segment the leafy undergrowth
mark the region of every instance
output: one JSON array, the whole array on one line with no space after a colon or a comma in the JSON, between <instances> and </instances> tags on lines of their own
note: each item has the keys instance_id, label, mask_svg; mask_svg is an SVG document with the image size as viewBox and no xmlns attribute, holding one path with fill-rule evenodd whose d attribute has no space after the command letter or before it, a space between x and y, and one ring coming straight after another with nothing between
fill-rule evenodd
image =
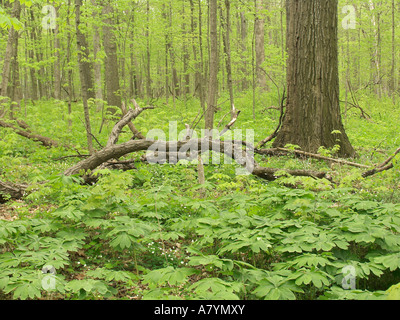
<instances>
[{"instance_id":1,"label":"leafy undergrowth","mask_svg":"<svg viewBox=\"0 0 400 320\"><path fill-rule=\"evenodd\" d=\"M235 165L205 166L206 184L198 185L197 165L188 163L157 166L138 164L137 170L123 172L102 170L97 184L92 186L82 185L79 177L63 177L58 174L78 160L69 158L61 161L55 159L71 154L60 148L46 149L7 130L0 131L0 179L33 184L25 201L11 202L0 207L0 299L282 299L398 299L400 295L400 223L399 164L395 162L395 169L362 180L360 170L313 160L301 160L290 156L278 158L257 158L265 166L282 168L281 178L271 184L253 176L237 176ZM382 162L398 145L398 133L393 130L399 119L386 113L387 119L371 106L368 112L373 115L374 124L351 114L348 119L349 134L360 156L357 161L369 165ZM58 120L59 110L64 105L43 102L28 119L33 128L41 128L39 133L72 143L83 153L84 129L75 120L72 130L65 130L67 119ZM185 113L161 111L137 119L137 125L156 127L162 117L185 124L197 114L196 102L190 102ZM263 125L274 124L279 114L265 112L256 120L252 120L252 113L245 109L237 123L238 128L256 128L256 142L266 136ZM284 173L284 169L329 170L337 185L324 180L291 177ZM105 142L109 131L107 127L98 139ZM129 139L129 132L121 134L121 142ZM40 126L44 119L53 126ZM99 118L94 116L94 127L99 125ZM70 117L82 117L79 111ZM330 150L320 150L329 154Z\"/></svg>"},{"instance_id":2,"label":"leafy undergrowth","mask_svg":"<svg viewBox=\"0 0 400 320\"><path fill-rule=\"evenodd\" d=\"M27 198L48 199L58 203L57 208L12 221L0 221L0 287L4 298L17 299L280 299L386 299L398 293L395 288L387 291L391 286L400 282L400 205L365 199L350 188L339 188L322 191L286 188L277 183L266 183L250 176L232 176L232 168L219 168L224 174L214 174L209 170L206 186L197 186L195 166L181 166L143 167L133 172L118 172L102 171L99 183L90 187L81 186L77 177L56 177ZM343 290L349 275L344 271L350 267L355 273L355 290Z\"/></svg>"}]
</instances>

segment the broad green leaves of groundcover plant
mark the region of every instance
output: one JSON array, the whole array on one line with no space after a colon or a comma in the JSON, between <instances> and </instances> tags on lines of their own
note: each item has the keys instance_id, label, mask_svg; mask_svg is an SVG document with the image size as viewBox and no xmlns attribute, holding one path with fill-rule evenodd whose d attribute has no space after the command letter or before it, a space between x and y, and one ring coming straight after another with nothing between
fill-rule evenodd
<instances>
[{"instance_id":1,"label":"broad green leaves of groundcover plant","mask_svg":"<svg viewBox=\"0 0 400 320\"><path fill-rule=\"evenodd\" d=\"M145 299L267 299L271 300L318 299L358 299L387 298L388 293L373 288L377 280L388 289L400 281L396 274L400 265L400 242L397 237L400 229L399 205L363 200L359 197L337 198L338 190L319 192L289 189L276 185L261 184L257 192L235 196L236 191L211 199L188 197L177 187L157 187L148 192L140 192L131 187L135 180L132 174L105 172L98 183L84 191L71 180L57 180L58 197L63 204L41 217L11 221L0 221L0 292L16 299L36 299L44 296L67 299L111 299L126 298L125 293ZM57 285L51 290L44 290L42 284L43 276L42 268L47 265L54 266ZM351 265L356 272L356 290L342 290L343 269ZM395 289L391 289L390 297L396 297Z\"/></svg>"}]
</instances>

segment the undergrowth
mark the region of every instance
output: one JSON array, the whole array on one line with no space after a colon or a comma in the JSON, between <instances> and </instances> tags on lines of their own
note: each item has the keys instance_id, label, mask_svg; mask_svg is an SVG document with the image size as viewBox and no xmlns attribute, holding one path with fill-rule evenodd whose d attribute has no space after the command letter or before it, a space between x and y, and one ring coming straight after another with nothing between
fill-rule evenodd
<instances>
[{"instance_id":1,"label":"undergrowth","mask_svg":"<svg viewBox=\"0 0 400 320\"><path fill-rule=\"evenodd\" d=\"M61 148L46 149L7 130L1 130L0 135L1 180L31 183L30 193L23 202L10 202L1 209L13 211L16 216L12 221L0 220L0 299L299 299L398 299L400 278L400 244L399 163L394 169L363 180L360 170L313 160L301 160L291 156L276 158L258 158L261 165L282 168L280 178L274 182L267 182L253 176L237 176L235 164L205 166L206 184L198 185L197 164L185 163L155 166L137 163L137 169L125 172L101 170L96 185L83 185L80 176L65 177L58 174L79 159L56 159L71 154ZM355 110L347 116L348 133L360 156L359 162L370 165L381 162L399 144L397 133L393 129L398 117L387 115L369 103L366 107L374 122L361 119ZM40 102L40 106L27 105L29 123L41 133L73 144L84 154L84 131L79 120L74 121L73 130L65 130L67 119L58 119L58 110L66 107L63 103ZM145 114L136 123L144 132L153 127L164 128L163 118L185 124L197 115L198 101L178 102L177 110L161 110ZM253 120L251 110L245 110L237 124L237 128L256 128L256 142L270 133L266 124L273 125L279 116L278 111L268 111L258 102L258 118ZM324 180L291 177L283 171L293 168L331 171L336 185ZM105 143L112 122L97 139ZM120 141L130 139L129 132L123 132ZM80 111L74 111L73 119L83 118ZM100 124L99 118L93 117L94 128ZM249 97L238 98L244 105ZM43 125L43 118L53 125Z\"/></svg>"}]
</instances>

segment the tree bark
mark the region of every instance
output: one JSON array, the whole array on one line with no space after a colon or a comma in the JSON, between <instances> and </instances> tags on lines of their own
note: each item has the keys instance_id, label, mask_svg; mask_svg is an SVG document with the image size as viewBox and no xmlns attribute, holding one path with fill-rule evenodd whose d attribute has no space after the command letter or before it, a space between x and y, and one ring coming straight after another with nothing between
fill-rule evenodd
<instances>
[{"instance_id":1,"label":"tree bark","mask_svg":"<svg viewBox=\"0 0 400 320\"><path fill-rule=\"evenodd\" d=\"M8 94L9 79L11 74L13 59L15 59L16 53L16 46L18 43L18 32L12 25L8 33L8 38L5 55L4 56L4 61L2 75L2 80L0 90L0 96L7 96ZM16 0L14 3L11 15L12 17L17 18L20 16L21 6L19 0Z\"/></svg>"},{"instance_id":2,"label":"tree bark","mask_svg":"<svg viewBox=\"0 0 400 320\"><path fill-rule=\"evenodd\" d=\"M55 56L56 58L54 64L54 95L55 99L60 100L61 100L61 68L60 53L61 49L59 35L59 23L56 23L56 26L54 30L54 46ZM58 14L59 8L58 6L56 9L57 14Z\"/></svg>"},{"instance_id":3,"label":"tree bark","mask_svg":"<svg viewBox=\"0 0 400 320\"><path fill-rule=\"evenodd\" d=\"M24 184L18 184L0 181L0 204L7 202L10 199L21 199L25 194L25 192L28 186Z\"/></svg>"},{"instance_id":4,"label":"tree bark","mask_svg":"<svg viewBox=\"0 0 400 320\"><path fill-rule=\"evenodd\" d=\"M224 17L222 7L221 10L221 16L224 33L223 38L224 50L226 62L227 80L227 84L229 93L231 109L231 116L233 117L235 114L235 109L234 96L233 85L231 56L230 33L231 26L230 7L230 0L225 0L226 17Z\"/></svg>"},{"instance_id":5,"label":"tree bark","mask_svg":"<svg viewBox=\"0 0 400 320\"><path fill-rule=\"evenodd\" d=\"M93 27L93 43L94 65L94 76L95 96L97 108L97 112L102 111L103 107L103 101L102 103L103 98L102 83L102 68L101 61L98 56L101 49L101 44L99 28L96 24ZM98 12L94 10L93 18L98 19ZM97 5L96 0L92 0L92 4L95 8Z\"/></svg>"},{"instance_id":6,"label":"tree bark","mask_svg":"<svg viewBox=\"0 0 400 320\"><path fill-rule=\"evenodd\" d=\"M210 50L209 77L208 96L208 100L206 113L205 118L205 129L213 129L214 125L214 116L216 111L217 103L218 69L218 45L217 22L217 0L209 0L210 22Z\"/></svg>"},{"instance_id":7,"label":"tree bark","mask_svg":"<svg viewBox=\"0 0 400 320\"><path fill-rule=\"evenodd\" d=\"M89 48L88 43L85 36L80 29L81 21L81 12L82 0L75 0L76 12L76 34L78 50L78 57L80 68L80 75L82 84L85 88L86 93L81 93L87 95L87 99L94 98L92 67L93 67L89 59Z\"/></svg>"},{"instance_id":8,"label":"tree bark","mask_svg":"<svg viewBox=\"0 0 400 320\"><path fill-rule=\"evenodd\" d=\"M287 70L287 80L288 92L286 112L282 127L274 143L274 147L284 147L288 144L298 145L306 152L316 153L321 146L329 148L339 145L341 150L337 153L341 156L355 156L355 151L350 143L342 123L339 100L338 51L338 40L337 33L338 27L337 0L288 0L287 26L288 52L289 56ZM334 130L339 130L341 134L333 134Z\"/></svg>"},{"instance_id":9,"label":"tree bark","mask_svg":"<svg viewBox=\"0 0 400 320\"><path fill-rule=\"evenodd\" d=\"M256 11L255 28L255 41L256 63L256 74L257 82L257 86L263 90L268 90L267 83L265 74L263 71L262 66L265 61L265 17L263 12L264 8L264 0L255 0Z\"/></svg>"},{"instance_id":10,"label":"tree bark","mask_svg":"<svg viewBox=\"0 0 400 320\"><path fill-rule=\"evenodd\" d=\"M80 20L81 12L82 0L75 0L76 8L76 33L77 37L78 57L79 71L81 84L83 105L84 111L86 132L87 134L87 141L89 153L92 154L94 153L92 138L91 126L89 112L88 101L89 95L88 90L90 83L88 76L88 66L85 61L88 57L87 45L85 48L84 45L86 42L84 36L80 30Z\"/></svg>"},{"instance_id":11,"label":"tree bark","mask_svg":"<svg viewBox=\"0 0 400 320\"><path fill-rule=\"evenodd\" d=\"M103 10L102 14L105 16L104 21L103 33L103 37L104 49L106 54L105 67L105 71L107 76L105 77L107 92L107 101L108 105L120 108L122 102L120 92L119 76L118 65L117 46L116 39L114 32L113 22L112 15L114 10L111 4L107 3ZM110 109L109 112L112 114L116 113Z\"/></svg>"}]
</instances>

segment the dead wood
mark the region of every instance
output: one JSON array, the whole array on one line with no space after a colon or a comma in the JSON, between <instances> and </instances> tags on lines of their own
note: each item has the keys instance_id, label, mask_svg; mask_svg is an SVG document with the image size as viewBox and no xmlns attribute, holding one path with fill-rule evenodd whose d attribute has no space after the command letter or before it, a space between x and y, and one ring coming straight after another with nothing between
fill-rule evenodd
<instances>
[{"instance_id":1,"label":"dead wood","mask_svg":"<svg viewBox=\"0 0 400 320\"><path fill-rule=\"evenodd\" d=\"M275 130L272 134L263 140L257 145L257 149L259 149L263 147L269 142L276 138L278 134L281 127L282 127L283 121L285 117L285 99L286 99L285 95L285 91L284 90L280 103L280 109L279 107L280 112L280 116L277 128ZM277 87L278 89L279 92L279 87Z\"/></svg>"},{"instance_id":2,"label":"dead wood","mask_svg":"<svg viewBox=\"0 0 400 320\"><path fill-rule=\"evenodd\" d=\"M23 184L19 184L7 182L0 181L0 203L4 203L11 199L21 199L25 194L28 187L28 185Z\"/></svg>"},{"instance_id":3,"label":"dead wood","mask_svg":"<svg viewBox=\"0 0 400 320\"><path fill-rule=\"evenodd\" d=\"M28 125L25 123L21 121L20 121L16 123L20 126L18 127L10 123L3 120L0 120L0 127L9 128L16 132L15 133L28 139L32 140L36 142L40 142L43 146L48 147L59 147L61 144L53 139L36 134L32 133Z\"/></svg>"},{"instance_id":4,"label":"dead wood","mask_svg":"<svg viewBox=\"0 0 400 320\"><path fill-rule=\"evenodd\" d=\"M391 162L400 152L400 148L398 148L393 155L380 164L379 164L374 168L363 173L361 177L366 178L374 175L378 173L392 169L394 166L392 162Z\"/></svg>"},{"instance_id":5,"label":"dead wood","mask_svg":"<svg viewBox=\"0 0 400 320\"><path fill-rule=\"evenodd\" d=\"M128 126L134 136L132 137L135 139L145 139L145 138L142 133L138 130L132 122L133 119L132 119L128 122ZM128 111L124 103L122 103L121 109L124 116L127 115ZM138 107L138 105L134 99L132 101L134 104L136 110ZM137 117L136 115L135 119Z\"/></svg>"},{"instance_id":6,"label":"dead wood","mask_svg":"<svg viewBox=\"0 0 400 320\"><path fill-rule=\"evenodd\" d=\"M317 154L306 152L299 150L290 150L283 148L274 148L272 149L266 149L256 150L255 152L262 155L277 156L286 155L292 153L298 156L306 157L321 160L325 160L330 162L335 163L352 166L360 168L368 169L371 167L369 166L345 160L333 158L324 156Z\"/></svg>"}]
</instances>

